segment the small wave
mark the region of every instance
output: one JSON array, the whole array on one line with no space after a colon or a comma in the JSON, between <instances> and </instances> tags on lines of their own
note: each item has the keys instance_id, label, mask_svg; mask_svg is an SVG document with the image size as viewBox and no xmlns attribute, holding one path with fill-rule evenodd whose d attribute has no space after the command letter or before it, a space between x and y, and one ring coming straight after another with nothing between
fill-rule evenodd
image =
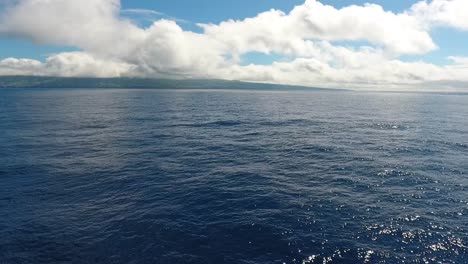
<instances>
[{"instance_id":1,"label":"small wave","mask_svg":"<svg viewBox=\"0 0 468 264\"><path fill-rule=\"evenodd\" d=\"M219 120L221 121L217 121L202 123L197 123L181 124L177 124L171 126L180 127L223 127L238 126L243 124L243 123L239 121L229 120Z\"/></svg>"},{"instance_id":2,"label":"small wave","mask_svg":"<svg viewBox=\"0 0 468 264\"><path fill-rule=\"evenodd\" d=\"M170 138L176 137L174 135L166 134L154 134L156 135L151 135L151 138L154 139Z\"/></svg>"},{"instance_id":3,"label":"small wave","mask_svg":"<svg viewBox=\"0 0 468 264\"><path fill-rule=\"evenodd\" d=\"M83 124L83 125L78 128L81 129L105 129L109 127L108 125L102 124Z\"/></svg>"},{"instance_id":4,"label":"small wave","mask_svg":"<svg viewBox=\"0 0 468 264\"><path fill-rule=\"evenodd\" d=\"M390 123L375 123L370 126L376 129L383 130L404 130L408 129L408 126L402 124Z\"/></svg>"},{"instance_id":5,"label":"small wave","mask_svg":"<svg viewBox=\"0 0 468 264\"><path fill-rule=\"evenodd\" d=\"M318 254L309 256L302 260L301 264L313 264L318 263L316 264L340 263L346 260L352 260L356 263L371 263L375 262L379 260L385 260L385 254L376 252L374 250L360 249L336 249L333 253L326 255L322 255Z\"/></svg>"},{"instance_id":6,"label":"small wave","mask_svg":"<svg viewBox=\"0 0 468 264\"><path fill-rule=\"evenodd\" d=\"M238 121L232 121L226 120L228 121L220 121L210 122L203 125L208 126L223 126L221 127L230 126L237 126L242 125L242 123Z\"/></svg>"},{"instance_id":7,"label":"small wave","mask_svg":"<svg viewBox=\"0 0 468 264\"><path fill-rule=\"evenodd\" d=\"M302 150L314 152L312 153L337 153L337 148L333 146L331 146L313 145L303 146Z\"/></svg>"},{"instance_id":8,"label":"small wave","mask_svg":"<svg viewBox=\"0 0 468 264\"><path fill-rule=\"evenodd\" d=\"M307 119L287 119L287 120L267 121L260 122L259 125L266 126L284 126L301 124L302 125L319 125L323 123L321 122L315 121Z\"/></svg>"},{"instance_id":9,"label":"small wave","mask_svg":"<svg viewBox=\"0 0 468 264\"><path fill-rule=\"evenodd\" d=\"M386 177L394 177L407 176L411 176L412 174L412 173L404 171L391 169L387 169L381 172L377 173L377 176Z\"/></svg>"},{"instance_id":10,"label":"small wave","mask_svg":"<svg viewBox=\"0 0 468 264\"><path fill-rule=\"evenodd\" d=\"M0 197L0 202L3 201L8 202L8 203L13 201L13 198L11 197L2 197L4 198Z\"/></svg>"}]
</instances>

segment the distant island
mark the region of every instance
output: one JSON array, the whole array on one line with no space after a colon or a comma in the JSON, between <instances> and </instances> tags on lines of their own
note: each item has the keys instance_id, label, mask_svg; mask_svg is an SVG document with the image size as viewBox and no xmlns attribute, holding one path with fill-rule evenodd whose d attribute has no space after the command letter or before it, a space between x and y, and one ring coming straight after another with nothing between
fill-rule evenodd
<instances>
[{"instance_id":1,"label":"distant island","mask_svg":"<svg viewBox=\"0 0 468 264\"><path fill-rule=\"evenodd\" d=\"M123 78L102 78L68 77L53 77L31 76L0 76L0 88L123 88L146 89L231 89L274 90L339 90L337 89L330 89L311 87L262 83L208 79L181 79L183 80L167 79L135 78L121 77Z\"/></svg>"}]
</instances>

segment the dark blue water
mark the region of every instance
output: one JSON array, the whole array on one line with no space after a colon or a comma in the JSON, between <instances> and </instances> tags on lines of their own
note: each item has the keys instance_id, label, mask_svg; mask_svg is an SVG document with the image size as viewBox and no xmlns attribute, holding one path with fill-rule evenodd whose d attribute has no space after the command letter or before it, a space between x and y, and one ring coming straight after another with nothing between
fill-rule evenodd
<instances>
[{"instance_id":1,"label":"dark blue water","mask_svg":"<svg viewBox=\"0 0 468 264\"><path fill-rule=\"evenodd\" d=\"M122 90L24 90L0 90L0 264L35 263L246 263L468 263L468 95L456 95L338 92L298 92Z\"/></svg>"}]
</instances>

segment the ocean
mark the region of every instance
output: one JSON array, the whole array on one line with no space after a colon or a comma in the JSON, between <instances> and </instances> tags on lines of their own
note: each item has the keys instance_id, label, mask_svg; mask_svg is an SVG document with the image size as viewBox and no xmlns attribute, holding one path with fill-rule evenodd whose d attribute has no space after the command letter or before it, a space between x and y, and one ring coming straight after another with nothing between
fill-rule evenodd
<instances>
[{"instance_id":1,"label":"ocean","mask_svg":"<svg viewBox=\"0 0 468 264\"><path fill-rule=\"evenodd\" d=\"M201 263L263 264L270 263L468 263L468 94L398 93L337 91L172 90L101 89L1 89L0 94L0 264L100 263L154 263L158 264Z\"/></svg>"}]
</instances>

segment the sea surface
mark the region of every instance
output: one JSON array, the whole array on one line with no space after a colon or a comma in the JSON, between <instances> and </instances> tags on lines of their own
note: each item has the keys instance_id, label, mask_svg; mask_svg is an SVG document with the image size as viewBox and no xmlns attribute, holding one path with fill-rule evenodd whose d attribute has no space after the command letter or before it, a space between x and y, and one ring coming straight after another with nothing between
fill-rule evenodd
<instances>
[{"instance_id":1,"label":"sea surface","mask_svg":"<svg viewBox=\"0 0 468 264\"><path fill-rule=\"evenodd\" d=\"M116 89L2 89L0 93L0 264L109 263L202 264L335 263L468 263L468 95L454 94L388 93L316 91L152 90Z\"/></svg>"}]
</instances>

